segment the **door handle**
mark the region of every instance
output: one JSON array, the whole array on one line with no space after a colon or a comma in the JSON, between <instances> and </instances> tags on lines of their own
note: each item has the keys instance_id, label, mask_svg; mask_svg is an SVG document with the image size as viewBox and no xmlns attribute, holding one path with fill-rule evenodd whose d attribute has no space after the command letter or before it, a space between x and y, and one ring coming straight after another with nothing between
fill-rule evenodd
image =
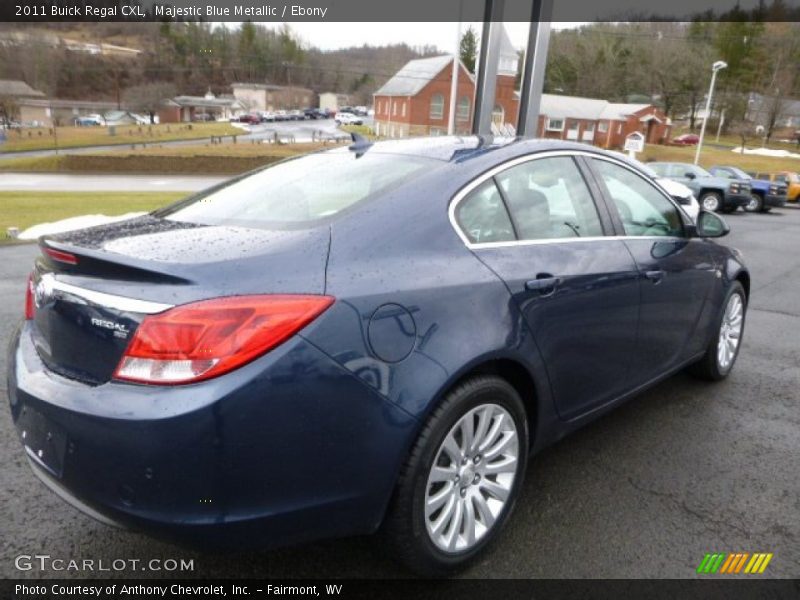
<instances>
[{"instance_id":1,"label":"door handle","mask_svg":"<svg viewBox=\"0 0 800 600\"><path fill-rule=\"evenodd\" d=\"M530 280L525 283L526 290L531 291L537 291L541 295L545 296L553 294L562 280L549 274L539 274L536 279Z\"/></svg>"},{"instance_id":2,"label":"door handle","mask_svg":"<svg viewBox=\"0 0 800 600\"><path fill-rule=\"evenodd\" d=\"M655 284L660 283L663 279L665 275L665 271L661 270L653 270L645 272L645 277L650 280Z\"/></svg>"}]
</instances>

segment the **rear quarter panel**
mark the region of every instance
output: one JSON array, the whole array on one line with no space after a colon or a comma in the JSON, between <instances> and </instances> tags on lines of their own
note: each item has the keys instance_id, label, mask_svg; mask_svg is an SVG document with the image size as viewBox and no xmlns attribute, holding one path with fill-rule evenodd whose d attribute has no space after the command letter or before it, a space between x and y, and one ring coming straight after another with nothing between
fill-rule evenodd
<instances>
[{"instance_id":1,"label":"rear quarter panel","mask_svg":"<svg viewBox=\"0 0 800 600\"><path fill-rule=\"evenodd\" d=\"M447 213L449 201L463 175L454 167L451 175L420 181L333 225L326 292L337 301L306 334L306 338L397 406L422 422L448 388L470 369L484 361L503 358L523 364L537 384L537 424L553 417L549 388L536 345L504 283L467 249L450 225ZM395 343L410 350L398 352L399 360L385 360L371 332L376 311L387 304L404 307L409 316L392 325Z\"/></svg>"}]
</instances>

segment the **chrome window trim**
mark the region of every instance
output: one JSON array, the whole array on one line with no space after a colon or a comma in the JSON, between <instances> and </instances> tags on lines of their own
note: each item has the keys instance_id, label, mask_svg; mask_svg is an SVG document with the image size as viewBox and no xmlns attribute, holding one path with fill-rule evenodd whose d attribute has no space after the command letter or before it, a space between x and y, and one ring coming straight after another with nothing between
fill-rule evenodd
<instances>
[{"instance_id":1,"label":"chrome window trim","mask_svg":"<svg viewBox=\"0 0 800 600\"><path fill-rule=\"evenodd\" d=\"M160 303L154 302L89 290L60 281L51 273L44 273L36 284L43 281L45 286L51 291L53 297L64 300L127 312L146 314L154 314L163 312L174 307L173 304Z\"/></svg>"},{"instance_id":2,"label":"chrome window trim","mask_svg":"<svg viewBox=\"0 0 800 600\"><path fill-rule=\"evenodd\" d=\"M499 242L482 242L474 243L469 240L457 222L455 215L458 204L472 191L499 173L524 163L540 159L563 156L583 156L607 161L627 169L647 182L667 199L670 204L677 209L680 215L683 211L671 196L659 186L637 172L633 167L615 158L589 151L579 150L552 150L517 157L500 164L478 176L463 187L452 197L448 209L448 216L451 226L468 249L495 248L547 244L571 242L589 242L606 240L651 239L664 241L675 240L689 241L689 237L669 236L639 236L617 235L602 236L549 238L536 240L519 240Z\"/></svg>"}]
</instances>

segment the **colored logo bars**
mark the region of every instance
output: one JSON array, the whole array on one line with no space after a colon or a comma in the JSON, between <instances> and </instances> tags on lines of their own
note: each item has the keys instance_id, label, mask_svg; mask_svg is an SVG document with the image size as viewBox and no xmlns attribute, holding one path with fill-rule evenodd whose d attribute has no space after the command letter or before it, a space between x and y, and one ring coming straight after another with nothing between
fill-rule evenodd
<instances>
[{"instance_id":1,"label":"colored logo bars","mask_svg":"<svg viewBox=\"0 0 800 600\"><path fill-rule=\"evenodd\" d=\"M767 566L773 557L773 553L706 553L696 572L699 574L760 574L764 572Z\"/></svg>"}]
</instances>

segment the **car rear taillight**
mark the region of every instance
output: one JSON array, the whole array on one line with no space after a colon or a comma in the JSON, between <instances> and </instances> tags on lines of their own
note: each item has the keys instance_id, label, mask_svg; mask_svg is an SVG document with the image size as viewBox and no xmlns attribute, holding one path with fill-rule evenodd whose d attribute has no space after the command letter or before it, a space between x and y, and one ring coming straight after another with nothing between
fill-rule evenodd
<instances>
[{"instance_id":1,"label":"car rear taillight","mask_svg":"<svg viewBox=\"0 0 800 600\"><path fill-rule=\"evenodd\" d=\"M73 265L77 265L77 257L73 254L66 252L61 251L51 248L47 247L43 247L42 250L44 254L57 261L68 264Z\"/></svg>"},{"instance_id":2,"label":"car rear taillight","mask_svg":"<svg viewBox=\"0 0 800 600\"><path fill-rule=\"evenodd\" d=\"M252 295L219 298L178 306L162 313L145 317L137 329L114 375L115 379L152 384L183 384L208 379L236 369L281 344L317 317L335 301L332 297L311 295Z\"/></svg>"},{"instance_id":3,"label":"car rear taillight","mask_svg":"<svg viewBox=\"0 0 800 600\"><path fill-rule=\"evenodd\" d=\"M33 281L33 275L31 274L28 278L25 296L25 320L32 320L35 315L35 293Z\"/></svg>"}]
</instances>

